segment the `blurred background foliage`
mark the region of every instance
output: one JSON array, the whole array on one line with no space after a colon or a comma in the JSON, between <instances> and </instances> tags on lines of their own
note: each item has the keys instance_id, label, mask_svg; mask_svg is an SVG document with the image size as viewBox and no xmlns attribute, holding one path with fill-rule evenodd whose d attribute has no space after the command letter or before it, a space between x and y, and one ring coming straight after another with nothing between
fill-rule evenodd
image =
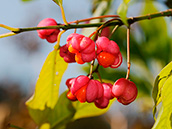
<instances>
[{"instance_id":1,"label":"blurred background foliage","mask_svg":"<svg viewBox=\"0 0 172 129\"><path fill-rule=\"evenodd\" d=\"M146 20L135 23L131 26L131 70L130 79L136 84L139 90L139 95L137 101L130 105L126 107L116 104L112 105L108 113L102 116L78 119L74 121L68 123L66 128L73 129L92 129L96 128L103 129L150 129L152 126L154 121L151 112L153 105L153 101L151 95L153 84L156 77L160 71L165 65L171 61L172 57L172 24L171 17L167 18L162 17L154 19ZM17 84L1 83L0 81L0 124L0 128L6 127L8 123L12 123L27 129L31 129L36 127L36 124L32 121L24 104L28 97L19 89ZM126 56L126 27L122 26L117 29L110 39L115 41L120 47L123 57L123 61L122 65L117 69L113 69L100 67L99 69L101 77L105 80L109 80L113 82L121 77L125 77L127 69ZM131 0L129 5L128 12L127 16L130 17L142 15L156 12L165 10L169 8L172 8L172 4L171 0ZM109 14L116 14L119 6L121 2L118 0L88 0L90 3L90 12L92 16L104 15ZM33 37L32 41L28 42L28 38L23 38L22 35L15 39L15 42L22 42L18 45L22 47L28 51L28 53L32 53L36 51L40 48L40 44L35 46L36 41ZM88 65L84 65L81 69L88 74L89 70ZM24 2L33 2L36 0L21 0ZM85 33L89 33L91 32L87 29L81 31ZM64 6L68 2L64 0ZM11 85L7 87L12 90L6 89L7 85ZM96 74L95 74L94 78L98 78ZM26 41L27 45L22 43Z\"/></svg>"},{"instance_id":2,"label":"blurred background foliage","mask_svg":"<svg viewBox=\"0 0 172 129\"><path fill-rule=\"evenodd\" d=\"M153 105L153 100L151 99L152 95L152 90L154 83L156 77L162 68L170 62L172 58L172 36L171 18L167 18L161 17L163 18L159 18L141 21L132 25L131 26L130 53L131 51L131 69L130 78L137 86L139 91L139 95L137 101L137 102L141 101L143 103L139 106L141 110L145 108L149 107L149 111L151 111L150 105L154 106ZM125 77L127 69L126 56L126 27L119 27L116 31L111 37L110 39L115 41L120 47L124 60L123 64L119 68L114 70L101 67L99 69L100 74L102 78L108 80L115 81L120 78ZM171 7L171 1L148 1L150 0L145 1L139 0L140 1L132 1L132 5L129 5L128 17L140 15L145 15L150 13L154 13L159 11L163 8L167 9ZM102 1L98 0L94 0L95 4L94 3L93 8ZM134 5L139 5L140 9L136 11L134 8ZM89 72L89 67L84 67L85 71ZM137 13L133 13L134 9ZM95 73L95 76L98 80L98 75L97 77ZM113 1L109 1L110 4ZM93 12L94 15L94 9Z\"/></svg>"}]
</instances>

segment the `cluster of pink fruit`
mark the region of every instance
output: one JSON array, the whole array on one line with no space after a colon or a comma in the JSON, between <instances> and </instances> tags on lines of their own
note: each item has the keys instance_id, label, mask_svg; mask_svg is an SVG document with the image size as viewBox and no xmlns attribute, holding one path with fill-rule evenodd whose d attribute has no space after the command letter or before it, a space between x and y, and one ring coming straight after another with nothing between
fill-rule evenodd
<instances>
[{"instance_id":1,"label":"cluster of pink fruit","mask_svg":"<svg viewBox=\"0 0 172 129\"><path fill-rule=\"evenodd\" d=\"M136 99L137 93L137 89L136 85L132 82L124 78L122 78L116 81L113 86L111 83L101 83L97 80L89 79L87 76L81 75L76 78L67 79L66 84L67 85L69 90L67 94L68 99L72 100L70 101L75 101L77 100L81 102L81 103L86 102L90 103L93 102L99 108L106 108L108 105L110 100L116 97L119 102L125 105L127 105Z\"/></svg>"},{"instance_id":2,"label":"cluster of pink fruit","mask_svg":"<svg viewBox=\"0 0 172 129\"><path fill-rule=\"evenodd\" d=\"M83 102L87 102L89 103L94 102L95 105L99 108L106 108L108 105L110 100L116 97L119 102L125 105L126 105L130 103L136 99L137 95L137 88L135 84L127 79L123 78L120 79L116 81L113 85L109 83L102 83L97 80L94 80L86 76L82 75L81 75L76 78L67 79L66 84L68 87L69 91L67 94L67 96L70 100L75 101L77 100L83 103ZM83 35L75 33L68 35L67 42L67 44L63 45L60 49L60 56L63 57L65 62L70 63L76 62L79 64L83 64L86 62L90 62L93 60L97 59L98 63L105 68L109 67L114 68L116 68L120 66L122 62L122 56L118 45L114 41L110 40L106 37L102 36L97 38L96 42L95 42L88 37L86 37ZM45 29L41 30L38 30L38 34L40 38L45 39L49 42L52 43L56 41L57 40L57 36L60 31L59 29ZM41 21L38 25L38 27L45 26L50 26L57 25L56 21L54 19L48 18Z\"/></svg>"},{"instance_id":3,"label":"cluster of pink fruit","mask_svg":"<svg viewBox=\"0 0 172 129\"><path fill-rule=\"evenodd\" d=\"M69 35L67 39L67 44L61 47L60 50L60 56L64 58L65 61L69 63L76 62L79 64L83 64L86 62L90 62L96 58L97 58L99 64L103 66L105 68L109 67L114 68L116 68L120 66L122 62L122 56L118 46L114 41L110 41L107 37L99 37L96 41L97 50L95 49L95 45L94 41L89 38L84 36L80 34L72 33L74 34Z\"/></svg>"}]
</instances>

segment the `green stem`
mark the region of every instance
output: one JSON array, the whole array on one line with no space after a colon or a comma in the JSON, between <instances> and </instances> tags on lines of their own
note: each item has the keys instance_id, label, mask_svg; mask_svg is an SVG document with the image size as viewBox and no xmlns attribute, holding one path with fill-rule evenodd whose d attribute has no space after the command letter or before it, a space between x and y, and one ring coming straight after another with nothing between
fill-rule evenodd
<instances>
[{"instance_id":1,"label":"green stem","mask_svg":"<svg viewBox=\"0 0 172 129\"><path fill-rule=\"evenodd\" d=\"M10 124L8 124L8 127L11 128L19 129L23 129L23 128Z\"/></svg>"},{"instance_id":2,"label":"green stem","mask_svg":"<svg viewBox=\"0 0 172 129\"><path fill-rule=\"evenodd\" d=\"M98 63L94 71L92 71L92 75L94 73L96 73L101 83L103 82L100 74L98 70L98 69L100 65Z\"/></svg>"},{"instance_id":3,"label":"green stem","mask_svg":"<svg viewBox=\"0 0 172 129\"><path fill-rule=\"evenodd\" d=\"M60 24L62 25L53 26L39 27L22 28L14 28L17 30L13 30L11 31L17 34L23 32L36 30L45 29L60 29L60 28L64 30L79 28L84 28L95 27L99 27L103 24L105 23L103 22L98 23L82 24L75 25L71 24L67 24L67 21L65 25ZM149 14L141 16L128 18L127 20L129 24L130 25L136 22L144 20L149 20L155 18L167 16L172 16L172 9L168 9L168 10L160 12ZM118 20L111 22L105 26L114 26L118 25L120 26L125 24L120 20L118 18ZM101 18L103 17L98 17ZM92 19L94 18L89 18ZM72 23L71 21L70 23ZM1 26L0 26L0 27L3 27ZM1 38L1 34L0 36ZM0 24L1 25L3 24Z\"/></svg>"},{"instance_id":4,"label":"green stem","mask_svg":"<svg viewBox=\"0 0 172 129\"><path fill-rule=\"evenodd\" d=\"M100 29L101 29L106 26L112 22L116 20L120 20L119 21L121 20L119 19L113 18L115 19L111 19L102 24L98 29L95 29L97 30L93 32L89 37L90 38L94 35L98 33Z\"/></svg>"},{"instance_id":5,"label":"green stem","mask_svg":"<svg viewBox=\"0 0 172 129\"><path fill-rule=\"evenodd\" d=\"M116 25L112 31L108 38L110 38L118 28L119 26L120 25Z\"/></svg>"},{"instance_id":6,"label":"green stem","mask_svg":"<svg viewBox=\"0 0 172 129\"><path fill-rule=\"evenodd\" d=\"M101 83L103 83L102 79L99 72L97 71L96 73Z\"/></svg>"},{"instance_id":7,"label":"green stem","mask_svg":"<svg viewBox=\"0 0 172 129\"><path fill-rule=\"evenodd\" d=\"M168 9L168 10L155 13L145 15L141 16L134 17L128 18L128 22L130 25L134 23L134 22L138 22L139 21L148 19L149 20L155 18L167 16L170 17L168 16L172 16L172 9Z\"/></svg>"}]
</instances>

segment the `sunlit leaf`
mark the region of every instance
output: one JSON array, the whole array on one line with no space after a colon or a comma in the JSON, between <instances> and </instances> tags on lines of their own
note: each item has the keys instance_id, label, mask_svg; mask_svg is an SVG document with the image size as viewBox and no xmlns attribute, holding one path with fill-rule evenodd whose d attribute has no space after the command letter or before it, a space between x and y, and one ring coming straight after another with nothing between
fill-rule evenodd
<instances>
[{"instance_id":1,"label":"sunlit leaf","mask_svg":"<svg viewBox=\"0 0 172 129\"><path fill-rule=\"evenodd\" d=\"M46 107L50 108L54 108L55 104L57 103L59 92L59 87L63 74L67 68L67 64L68 63L64 62L63 58L60 57L59 52L54 50L48 56L43 66L36 84L35 92L33 96L26 102L26 105L31 108L34 109L44 110Z\"/></svg>"},{"instance_id":2,"label":"sunlit leaf","mask_svg":"<svg viewBox=\"0 0 172 129\"><path fill-rule=\"evenodd\" d=\"M168 79L171 74L172 76L172 62L171 62L165 67L164 67L157 77L155 81L154 86L152 93L152 96L154 100L155 106L154 104L153 115L155 116L156 111L156 107L162 100L163 102L162 97L162 90L164 89L162 89L166 83L166 82Z\"/></svg>"},{"instance_id":3,"label":"sunlit leaf","mask_svg":"<svg viewBox=\"0 0 172 129\"><path fill-rule=\"evenodd\" d=\"M62 6L62 4L63 0L53 0L57 5Z\"/></svg>"},{"instance_id":4,"label":"sunlit leaf","mask_svg":"<svg viewBox=\"0 0 172 129\"><path fill-rule=\"evenodd\" d=\"M165 82L161 90L162 100L162 104L160 112L158 115L157 121L155 123L153 127L153 129L171 129L172 127L172 98L171 100L172 96L172 92L171 94L172 88L172 75L170 76L169 76L167 80Z\"/></svg>"},{"instance_id":5,"label":"sunlit leaf","mask_svg":"<svg viewBox=\"0 0 172 129\"><path fill-rule=\"evenodd\" d=\"M64 92L60 97L54 109L50 111L49 115L49 119L48 119L52 128L54 127L54 128L63 126L70 121L71 121L75 113L75 110L73 106L71 101L66 97L67 92Z\"/></svg>"},{"instance_id":6,"label":"sunlit leaf","mask_svg":"<svg viewBox=\"0 0 172 129\"><path fill-rule=\"evenodd\" d=\"M42 125L41 126L39 129L50 129L50 124L49 123L45 123Z\"/></svg>"},{"instance_id":7,"label":"sunlit leaf","mask_svg":"<svg viewBox=\"0 0 172 129\"><path fill-rule=\"evenodd\" d=\"M130 2L130 0L124 0L124 1L126 4Z\"/></svg>"},{"instance_id":8,"label":"sunlit leaf","mask_svg":"<svg viewBox=\"0 0 172 129\"><path fill-rule=\"evenodd\" d=\"M92 117L101 115L107 112L114 101L115 100L117 99L112 99L114 100L111 100L107 108L103 109L100 109L95 106L94 103L82 103L78 102L78 101L73 103L74 107L76 111L75 115L74 116L75 121L77 119L89 117Z\"/></svg>"}]
</instances>

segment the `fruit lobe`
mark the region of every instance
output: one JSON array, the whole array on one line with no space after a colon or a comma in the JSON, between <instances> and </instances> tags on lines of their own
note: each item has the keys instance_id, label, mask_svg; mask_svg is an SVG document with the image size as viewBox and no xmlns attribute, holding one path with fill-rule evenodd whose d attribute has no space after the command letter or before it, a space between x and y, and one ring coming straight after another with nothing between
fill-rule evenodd
<instances>
[{"instance_id":1,"label":"fruit lobe","mask_svg":"<svg viewBox=\"0 0 172 129\"><path fill-rule=\"evenodd\" d=\"M75 96L70 92L72 91L68 91L67 94L67 98L72 101L76 101L77 100L76 96Z\"/></svg>"},{"instance_id":2,"label":"fruit lobe","mask_svg":"<svg viewBox=\"0 0 172 129\"><path fill-rule=\"evenodd\" d=\"M41 30L37 30L38 34L38 36L42 39L46 39L49 43L53 43L57 41L57 35L59 34L60 30L58 29L43 29ZM57 23L54 19L50 18L45 18L47 19L43 19L42 22L41 20L37 26L38 27L49 26L53 26L57 25Z\"/></svg>"},{"instance_id":3,"label":"fruit lobe","mask_svg":"<svg viewBox=\"0 0 172 129\"><path fill-rule=\"evenodd\" d=\"M82 87L75 93L76 98L82 103L86 102L86 93L87 85L86 85Z\"/></svg>"},{"instance_id":4,"label":"fruit lobe","mask_svg":"<svg viewBox=\"0 0 172 129\"><path fill-rule=\"evenodd\" d=\"M137 96L138 91L136 85L131 81L124 78L120 78L122 79L118 79L114 84L112 88L112 93L114 97L116 97L119 102L125 105L127 105L135 100Z\"/></svg>"},{"instance_id":5,"label":"fruit lobe","mask_svg":"<svg viewBox=\"0 0 172 129\"><path fill-rule=\"evenodd\" d=\"M75 61L79 64L84 64L85 62L89 62L95 59L96 55L95 49L95 45L94 41L89 38L79 34L73 33L74 34L70 34L67 39L67 44L69 52L74 53L75 55Z\"/></svg>"},{"instance_id":6,"label":"fruit lobe","mask_svg":"<svg viewBox=\"0 0 172 129\"><path fill-rule=\"evenodd\" d=\"M119 47L116 42L113 41L108 39L107 37L101 36L103 37L99 37L96 41L97 51L97 59L100 65L101 65L105 68L109 67L114 68L116 68L120 66L122 62L122 57Z\"/></svg>"},{"instance_id":7,"label":"fruit lobe","mask_svg":"<svg viewBox=\"0 0 172 129\"><path fill-rule=\"evenodd\" d=\"M98 54L97 59L98 59L98 63L104 67L105 68L106 68L112 65L115 61L115 56L107 52L100 52L102 53Z\"/></svg>"},{"instance_id":8,"label":"fruit lobe","mask_svg":"<svg viewBox=\"0 0 172 129\"><path fill-rule=\"evenodd\" d=\"M64 61L68 63L72 63L76 62L75 59L75 54L69 52L68 49L67 45L62 45L64 46L60 47L60 54L59 52L60 56L64 59Z\"/></svg>"}]
</instances>

